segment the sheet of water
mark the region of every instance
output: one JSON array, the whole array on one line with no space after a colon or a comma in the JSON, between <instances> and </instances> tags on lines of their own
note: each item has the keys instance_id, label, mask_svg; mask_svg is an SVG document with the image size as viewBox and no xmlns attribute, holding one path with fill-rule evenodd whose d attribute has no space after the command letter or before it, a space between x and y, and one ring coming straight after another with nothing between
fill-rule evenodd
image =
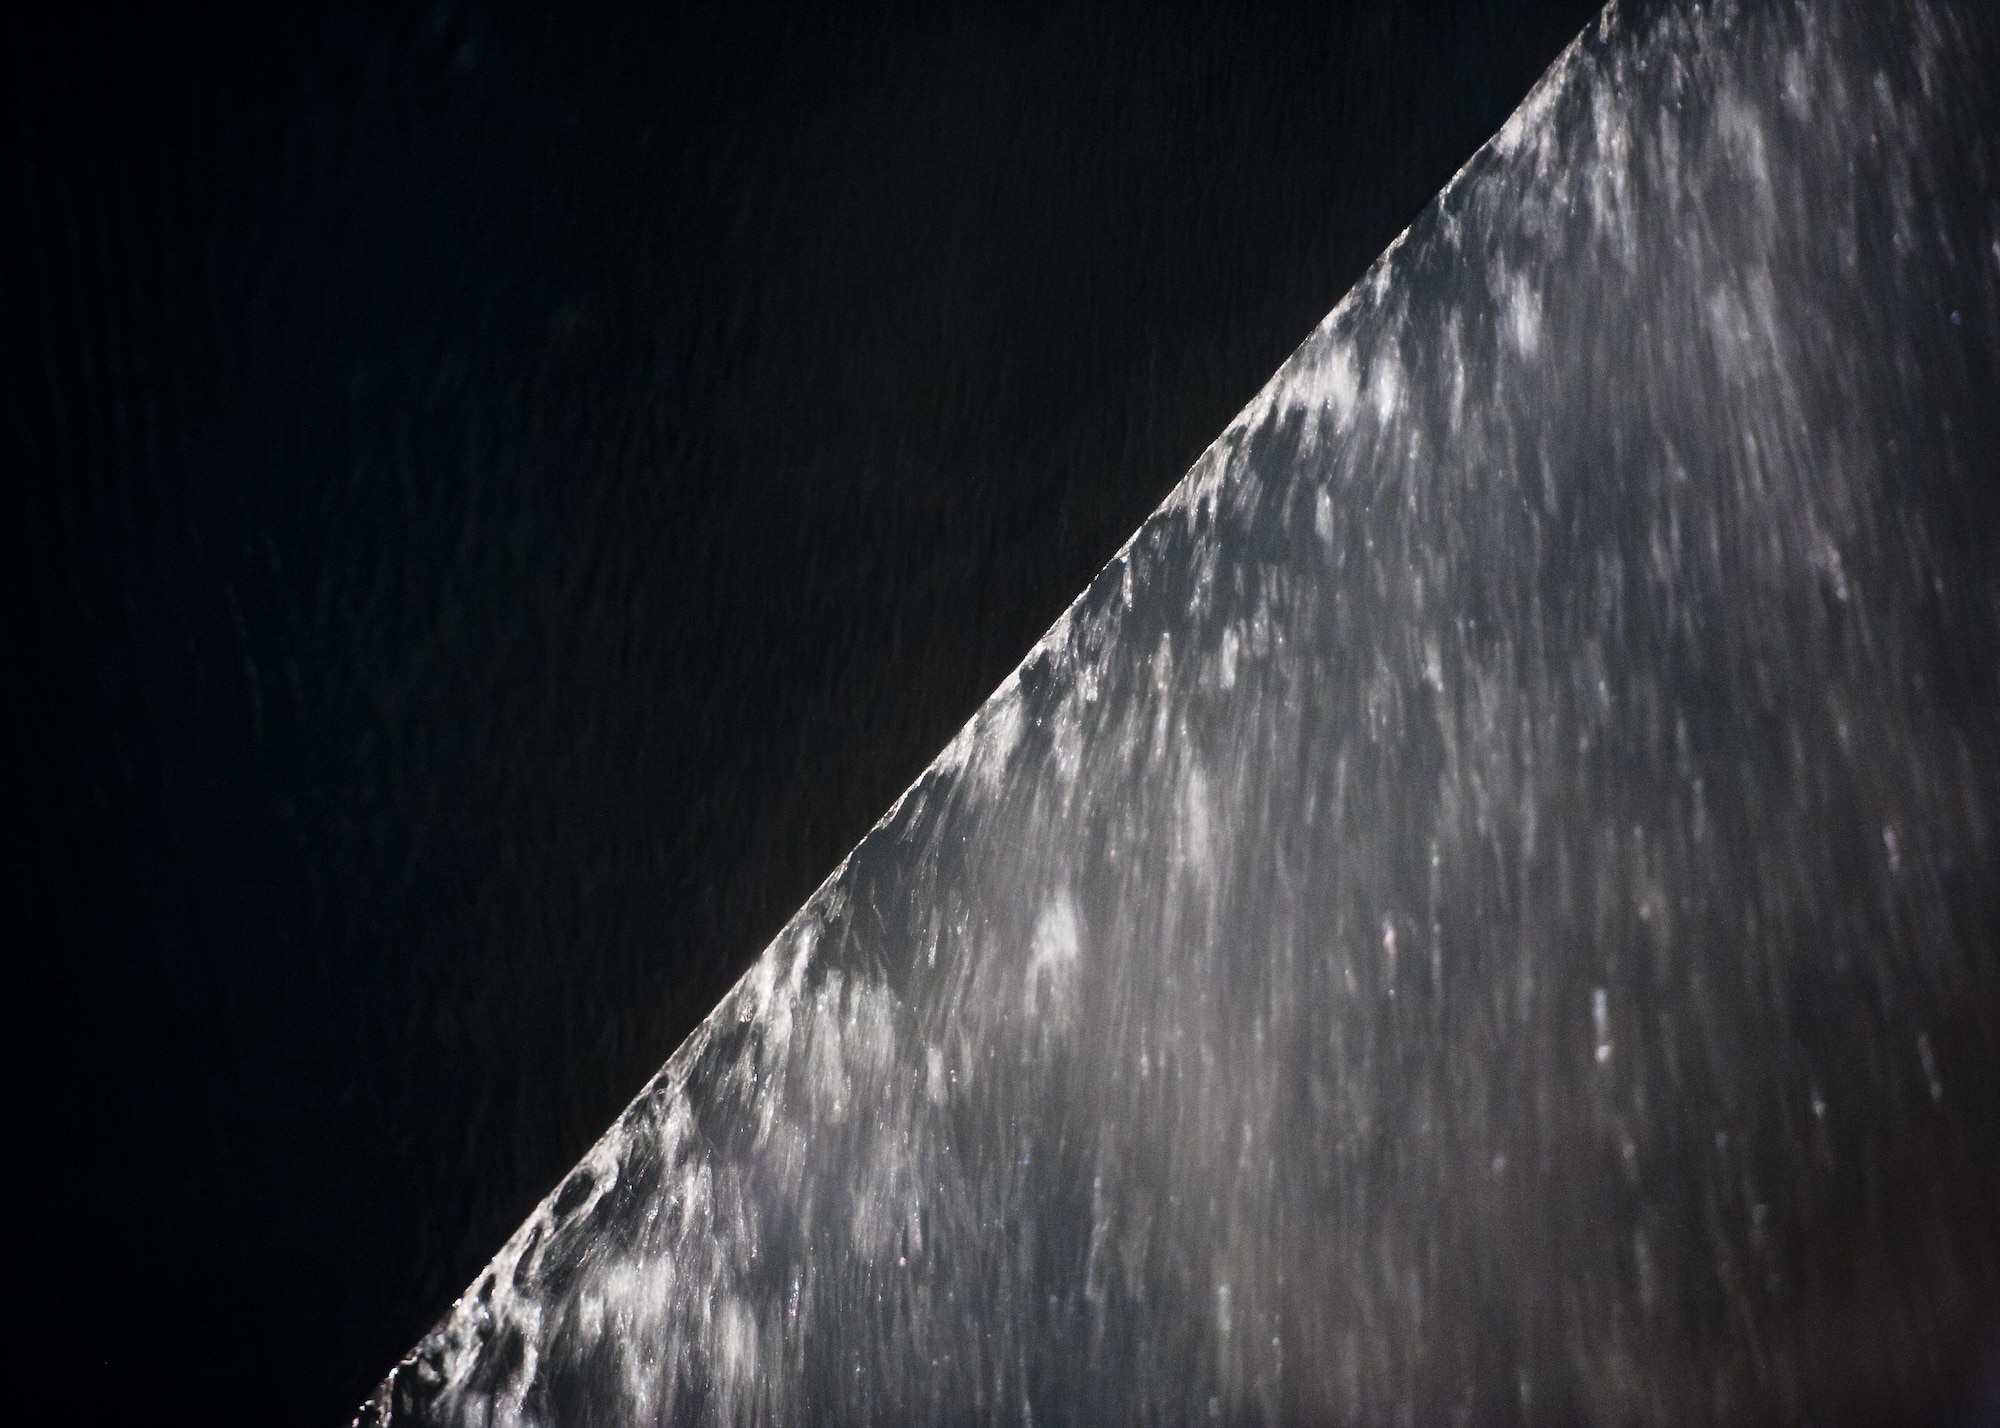
<instances>
[{"instance_id":1,"label":"sheet of water","mask_svg":"<svg viewBox=\"0 0 2000 1428\"><path fill-rule=\"evenodd\" d=\"M365 1422L483 1425L677 1422L1746 1421L1965 1412L2000 1327L2000 17L1979 0L1616 7L1569 49L1516 115L1322 324L362 1411Z\"/></svg>"}]
</instances>

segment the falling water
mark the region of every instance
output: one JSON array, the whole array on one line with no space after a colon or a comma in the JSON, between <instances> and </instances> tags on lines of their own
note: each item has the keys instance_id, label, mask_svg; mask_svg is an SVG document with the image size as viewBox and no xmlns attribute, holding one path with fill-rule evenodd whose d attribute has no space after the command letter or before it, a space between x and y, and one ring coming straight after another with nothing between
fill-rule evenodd
<instances>
[{"instance_id":1,"label":"falling water","mask_svg":"<svg viewBox=\"0 0 2000 1428\"><path fill-rule=\"evenodd\" d=\"M1963 1392L2000 1339L2000 131L2000 16L1976 0L1744 3L1610 10L1286 364L380 1390L362 1420L461 1425L853 1421L1719 1422L1981 1411Z\"/></svg>"}]
</instances>

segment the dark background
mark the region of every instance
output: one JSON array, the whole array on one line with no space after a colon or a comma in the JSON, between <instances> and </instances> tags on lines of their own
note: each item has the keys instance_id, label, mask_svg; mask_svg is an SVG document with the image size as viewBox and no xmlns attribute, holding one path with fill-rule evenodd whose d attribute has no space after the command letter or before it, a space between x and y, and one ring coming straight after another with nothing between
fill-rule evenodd
<instances>
[{"instance_id":1,"label":"dark background","mask_svg":"<svg viewBox=\"0 0 2000 1428\"><path fill-rule=\"evenodd\" d=\"M1398 0L1299 7L732 8L725 17L623 3L411 7L309 0L270 8L87 8L6 21L0 180L0 441L8 1067L18 1385L49 1421L335 1424L407 1348L1318 319L1508 112L1595 6Z\"/></svg>"}]
</instances>

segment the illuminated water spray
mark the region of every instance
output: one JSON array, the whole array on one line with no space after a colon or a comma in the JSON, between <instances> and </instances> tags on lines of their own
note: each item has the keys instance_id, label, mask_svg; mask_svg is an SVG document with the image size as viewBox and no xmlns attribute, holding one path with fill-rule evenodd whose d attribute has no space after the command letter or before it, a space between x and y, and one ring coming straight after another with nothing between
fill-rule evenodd
<instances>
[{"instance_id":1,"label":"illuminated water spray","mask_svg":"<svg viewBox=\"0 0 2000 1428\"><path fill-rule=\"evenodd\" d=\"M1740 3L1608 11L1290 360L370 1401L364 1422L467 1425L699 1422L1700 1422L1958 1413L2000 1331L2000 175L2000 15L1974 0Z\"/></svg>"}]
</instances>

